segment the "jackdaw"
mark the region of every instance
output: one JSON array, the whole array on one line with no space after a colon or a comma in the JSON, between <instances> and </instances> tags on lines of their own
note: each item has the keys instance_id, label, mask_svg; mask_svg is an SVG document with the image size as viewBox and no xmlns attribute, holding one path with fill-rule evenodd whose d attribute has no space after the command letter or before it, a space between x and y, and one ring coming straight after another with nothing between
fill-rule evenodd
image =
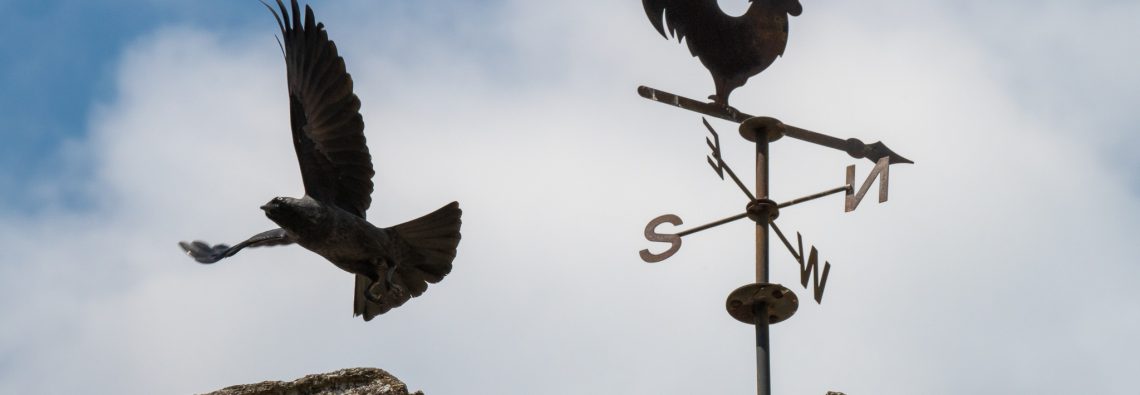
<instances>
[{"instance_id":1,"label":"jackdaw","mask_svg":"<svg viewBox=\"0 0 1140 395\"><path fill-rule=\"evenodd\" d=\"M185 252L200 263L209 264L234 255L243 248L297 244L323 257L345 271L355 274L354 313L367 321L422 294L430 283L438 283L450 272L460 238L461 211L455 201L425 216L390 228L379 228L366 221L365 214L371 202L373 168L363 132L364 125L359 111L361 103L352 90L352 81L334 43L329 39L322 23L317 23L310 7L306 6L303 24L297 0L292 0L291 14L281 0L277 0L278 12L265 3L277 20L282 36L287 76L292 136L305 190L303 198L276 197L261 207L266 216L280 227L256 235L232 247L222 244L212 246L202 241L178 243Z\"/></svg>"}]
</instances>

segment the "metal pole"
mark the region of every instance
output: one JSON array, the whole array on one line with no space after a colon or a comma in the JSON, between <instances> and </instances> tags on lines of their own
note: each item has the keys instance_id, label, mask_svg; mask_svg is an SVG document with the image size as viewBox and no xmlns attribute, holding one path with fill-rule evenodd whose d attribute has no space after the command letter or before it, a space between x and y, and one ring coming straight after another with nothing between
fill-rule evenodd
<instances>
[{"instance_id":1,"label":"metal pole","mask_svg":"<svg viewBox=\"0 0 1140 395\"><path fill-rule=\"evenodd\" d=\"M755 321L757 356L758 395L771 395L771 390L769 334L769 328L767 307L765 303L757 303L753 305ZM756 133L756 191L755 196L759 199L769 199L768 183L769 168L769 145L767 133ZM756 230L756 283L769 283L768 235L769 229L767 220L757 221Z\"/></svg>"}]
</instances>

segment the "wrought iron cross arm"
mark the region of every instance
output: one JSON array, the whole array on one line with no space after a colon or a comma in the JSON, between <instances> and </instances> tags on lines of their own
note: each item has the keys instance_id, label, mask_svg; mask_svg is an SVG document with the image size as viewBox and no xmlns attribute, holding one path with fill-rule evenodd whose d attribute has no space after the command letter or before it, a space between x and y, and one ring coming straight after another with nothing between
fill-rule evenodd
<instances>
[{"instance_id":1,"label":"wrought iron cross arm","mask_svg":"<svg viewBox=\"0 0 1140 395\"><path fill-rule=\"evenodd\" d=\"M679 251L682 244L683 237L739 220L747 217L747 213L740 214L697 227L674 234L658 233L656 229L661 225L665 223L669 223L675 225L680 225L684 223L678 216L671 214L663 215L649 222L645 229L645 236L648 241L655 242L670 243L670 248L664 252L660 253L653 253L647 249L642 249L639 254L644 262L651 263L655 263L663 261L669 258Z\"/></svg>"},{"instance_id":2,"label":"wrought iron cross arm","mask_svg":"<svg viewBox=\"0 0 1140 395\"><path fill-rule=\"evenodd\" d=\"M640 86L638 89L638 94L644 98L714 117L737 123L740 123L754 116L742 113L730 107L726 107L713 103L703 102L644 86Z\"/></svg>"},{"instance_id":3,"label":"wrought iron cross arm","mask_svg":"<svg viewBox=\"0 0 1140 395\"><path fill-rule=\"evenodd\" d=\"M843 139L830 136L789 125L783 124L783 134L789 137L846 152L854 158L865 158L875 162L884 157L890 157L890 164L904 163L913 164L914 162L894 152L881 142L866 144L858 139ZM647 99L733 122L740 123L754 116L736 110L730 107L726 107L711 103L703 102L644 86L639 86L638 91L639 95Z\"/></svg>"},{"instance_id":4,"label":"wrought iron cross arm","mask_svg":"<svg viewBox=\"0 0 1140 395\"><path fill-rule=\"evenodd\" d=\"M866 158L876 163L881 157L890 157L890 164L904 163L913 164L914 162L901 156L894 152L881 142L866 144L857 138L842 139L784 124L784 135L800 140L839 150L844 151L854 158Z\"/></svg>"},{"instance_id":5,"label":"wrought iron cross arm","mask_svg":"<svg viewBox=\"0 0 1140 395\"><path fill-rule=\"evenodd\" d=\"M777 235L793 257L798 261L802 260L803 258L802 254L797 252L777 225L773 220L770 224ZM800 241L800 246L799 250L802 251L802 238Z\"/></svg>"},{"instance_id":6,"label":"wrought iron cross arm","mask_svg":"<svg viewBox=\"0 0 1140 395\"><path fill-rule=\"evenodd\" d=\"M742 219L747 217L747 213L742 213L736 215L703 225L684 231L677 233L677 235L682 237L690 235L726 224Z\"/></svg>"},{"instance_id":7,"label":"wrought iron cross arm","mask_svg":"<svg viewBox=\"0 0 1140 395\"><path fill-rule=\"evenodd\" d=\"M838 193L851 191L853 188L851 184L848 184L843 186L834 188L829 190L795 199L780 204L776 207L781 208L788 207L817 199Z\"/></svg>"}]
</instances>

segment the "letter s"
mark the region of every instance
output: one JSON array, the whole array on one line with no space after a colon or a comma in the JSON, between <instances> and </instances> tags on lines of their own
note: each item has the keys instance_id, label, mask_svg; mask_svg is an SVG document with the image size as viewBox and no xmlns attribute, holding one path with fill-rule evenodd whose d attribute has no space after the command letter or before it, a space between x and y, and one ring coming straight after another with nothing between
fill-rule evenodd
<instances>
[{"instance_id":1,"label":"letter s","mask_svg":"<svg viewBox=\"0 0 1140 395\"><path fill-rule=\"evenodd\" d=\"M672 214L668 214L659 217L653 220L646 226L644 234L647 240L651 242L666 242L671 244L671 247L666 251L660 254L653 254L648 249L640 250L640 258L647 263L656 263L667 259L673 255L680 249L682 242L681 236L674 234L661 234L656 232L656 228L662 224L667 222L674 225L680 225L684 222L677 216Z\"/></svg>"}]
</instances>

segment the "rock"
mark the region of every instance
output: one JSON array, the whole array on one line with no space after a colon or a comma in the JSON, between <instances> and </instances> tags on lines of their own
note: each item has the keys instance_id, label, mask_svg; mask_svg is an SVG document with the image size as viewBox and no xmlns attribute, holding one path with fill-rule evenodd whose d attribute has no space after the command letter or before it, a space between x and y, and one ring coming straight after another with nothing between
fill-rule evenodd
<instances>
[{"instance_id":1,"label":"rock","mask_svg":"<svg viewBox=\"0 0 1140 395\"><path fill-rule=\"evenodd\" d=\"M383 370L374 368L351 368L323 374L308 375L292 382L270 381L254 384L232 386L203 395L423 395L420 391L410 394L406 385L393 376Z\"/></svg>"}]
</instances>

